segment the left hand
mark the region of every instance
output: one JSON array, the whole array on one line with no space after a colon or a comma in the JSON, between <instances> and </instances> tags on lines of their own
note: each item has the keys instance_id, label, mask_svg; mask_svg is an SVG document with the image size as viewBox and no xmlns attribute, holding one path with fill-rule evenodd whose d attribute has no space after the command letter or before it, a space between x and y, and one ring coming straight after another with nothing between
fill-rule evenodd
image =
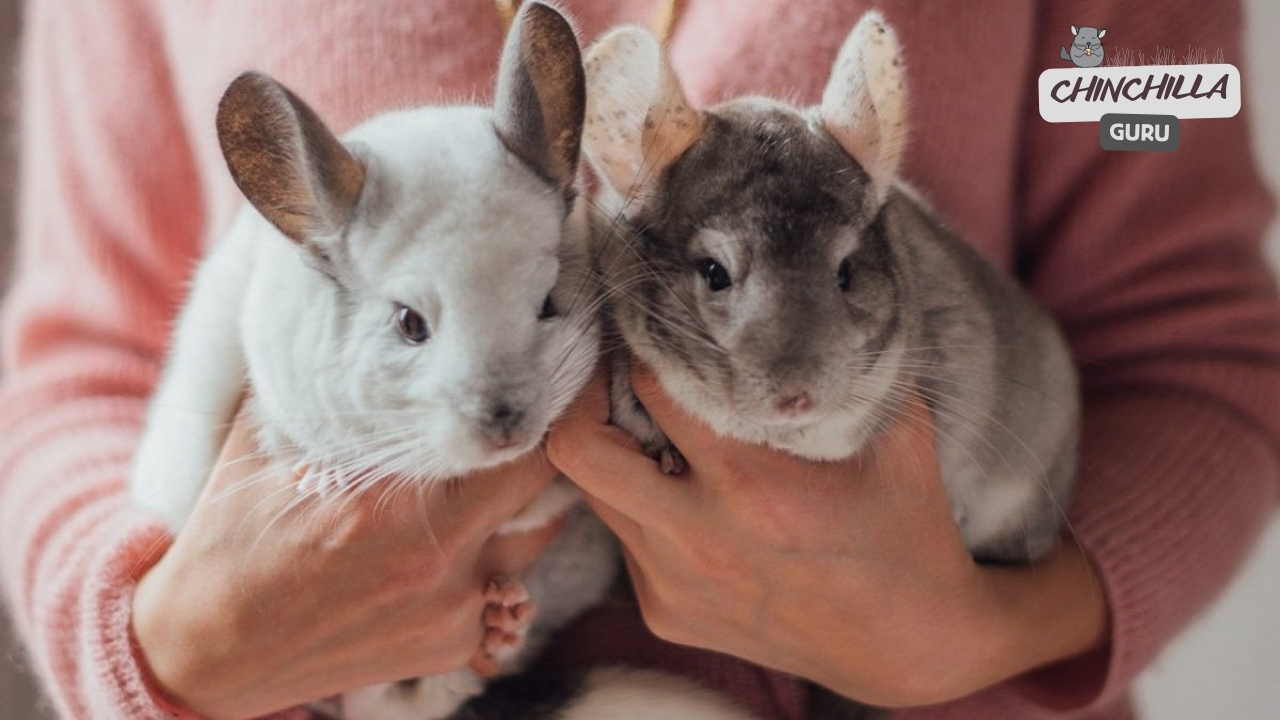
<instances>
[{"instance_id":1,"label":"left hand","mask_svg":"<svg viewBox=\"0 0 1280 720\"><path fill-rule=\"evenodd\" d=\"M844 462L809 462L782 452L721 437L678 407L660 388L652 372L641 368L633 375L634 391L656 422L685 456L689 466L681 476L666 476L627 433L610 424L606 383L598 380L550 435L548 453L553 463L583 488L593 508L619 537L645 620L654 633L669 641L712 649L806 678L863 702L883 706L928 704L958 698L1035 667L1085 651L1099 643L1105 634L1105 606L1085 557L1071 544L1030 569L981 566L965 550L938 472L930 412L915 396L868 452Z\"/></svg>"}]
</instances>

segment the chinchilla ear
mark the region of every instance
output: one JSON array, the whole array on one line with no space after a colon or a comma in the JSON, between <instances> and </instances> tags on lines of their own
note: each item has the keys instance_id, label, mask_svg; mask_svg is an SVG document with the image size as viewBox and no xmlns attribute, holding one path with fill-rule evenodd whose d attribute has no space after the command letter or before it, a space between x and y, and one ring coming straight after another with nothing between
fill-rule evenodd
<instances>
[{"instance_id":1,"label":"chinchilla ear","mask_svg":"<svg viewBox=\"0 0 1280 720\"><path fill-rule=\"evenodd\" d=\"M281 84L266 75L251 72L240 75L228 88L219 103L216 126L222 151L234 181L252 205L288 238L326 258L325 240L338 233L346 223L361 194L366 174L364 164L332 134L312 109Z\"/></svg>"},{"instance_id":2,"label":"chinchilla ear","mask_svg":"<svg viewBox=\"0 0 1280 720\"><path fill-rule=\"evenodd\" d=\"M884 198L898 170L904 148L906 119L905 77L895 33L879 12L865 13L852 30L840 50L822 97L819 112L823 126L837 141L869 174L880 200Z\"/></svg>"},{"instance_id":3,"label":"chinchilla ear","mask_svg":"<svg viewBox=\"0 0 1280 720\"><path fill-rule=\"evenodd\" d=\"M1100 29L1098 33L1098 38L1101 39L1105 36L1106 32L1106 29Z\"/></svg>"},{"instance_id":4,"label":"chinchilla ear","mask_svg":"<svg viewBox=\"0 0 1280 720\"><path fill-rule=\"evenodd\" d=\"M1071 31L1072 35L1078 35L1079 31L1077 27L1073 25L1072 27L1071 25Z\"/></svg>"},{"instance_id":5,"label":"chinchilla ear","mask_svg":"<svg viewBox=\"0 0 1280 720\"><path fill-rule=\"evenodd\" d=\"M591 48L586 59L587 89L587 121L583 144L587 157L602 179L622 195L641 194L702 135L705 117L690 106L658 40L645 29L624 26L609 33Z\"/></svg>"},{"instance_id":6,"label":"chinchilla ear","mask_svg":"<svg viewBox=\"0 0 1280 720\"><path fill-rule=\"evenodd\" d=\"M494 115L497 132L504 145L541 175L567 193L573 188L578 173L586 90L580 49L574 30L564 16L545 3L530 1L522 7L508 35L501 60L495 97Z\"/></svg>"}]
</instances>

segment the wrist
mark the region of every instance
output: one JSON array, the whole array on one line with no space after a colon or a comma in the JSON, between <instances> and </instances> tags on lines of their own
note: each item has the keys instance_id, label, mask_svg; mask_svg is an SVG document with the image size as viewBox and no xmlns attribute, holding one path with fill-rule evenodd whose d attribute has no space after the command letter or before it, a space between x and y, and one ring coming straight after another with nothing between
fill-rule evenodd
<instances>
[{"instance_id":1,"label":"wrist","mask_svg":"<svg viewBox=\"0 0 1280 720\"><path fill-rule=\"evenodd\" d=\"M162 567L158 564L139 580L132 599L131 620L130 629L136 657L142 674L158 703L162 705L182 705L180 688L182 647L188 644L176 640L171 621L173 614L164 612L162 600L164 580Z\"/></svg>"},{"instance_id":2,"label":"wrist","mask_svg":"<svg viewBox=\"0 0 1280 720\"><path fill-rule=\"evenodd\" d=\"M828 649L824 662L804 666L812 671L798 673L843 695L871 704L889 707L905 707L935 704L959 699L1041 667L1087 653L1106 642L1107 612L1104 594L1091 564L1075 544L1067 543L1052 554L1027 566L971 565L972 576L954 585L965 589L942 598L940 602L904 621L922 623L890 644L894 647L869 666L861 653L839 651L877 640L868 636L839 639L839 626L827 626L828 633L808 646Z\"/></svg>"},{"instance_id":3,"label":"wrist","mask_svg":"<svg viewBox=\"0 0 1280 720\"><path fill-rule=\"evenodd\" d=\"M163 559L139 580L132 601L131 633L140 670L158 705L180 718L205 716L211 706L207 701L211 691L219 687L217 663L210 661L217 656L222 645L218 633L201 633L201 626L187 621L205 615L198 603L189 602L172 591L176 583L167 575L168 568Z\"/></svg>"},{"instance_id":4,"label":"wrist","mask_svg":"<svg viewBox=\"0 0 1280 720\"><path fill-rule=\"evenodd\" d=\"M983 621L999 652L993 663L988 686L1042 667L1082 655L1103 645L1108 633L1108 610L1104 591L1096 572L1081 548L1073 542L1065 541L1054 553L1027 566L984 566L984 580L987 612Z\"/></svg>"}]
</instances>

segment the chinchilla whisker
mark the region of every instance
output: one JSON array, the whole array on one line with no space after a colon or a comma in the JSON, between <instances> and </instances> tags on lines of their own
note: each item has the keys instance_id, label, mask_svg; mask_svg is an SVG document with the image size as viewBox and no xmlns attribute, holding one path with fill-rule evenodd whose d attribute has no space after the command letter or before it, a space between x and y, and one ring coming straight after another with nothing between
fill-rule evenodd
<instances>
[{"instance_id":1,"label":"chinchilla whisker","mask_svg":"<svg viewBox=\"0 0 1280 720\"><path fill-rule=\"evenodd\" d=\"M930 393L946 400L954 409L944 410L944 404L934 403L933 411L936 416L973 428L971 441L981 443L997 456L1008 472L1015 472L1016 465L989 439L980 430L980 422L990 423L1018 445L1034 463L1038 469L1033 478L1040 486L1062 519L1066 521L1066 512L1056 500L1047 482L1048 470L1044 465L1043 460L1018 434L989 414L982 414L978 419L961 414L960 410L971 405L962 401L956 397L931 388ZM970 455L971 459L977 460L971 450L971 442L966 442L966 438L949 436L954 445ZM915 388L914 384L895 381L904 391ZM943 435L943 429L935 425L935 430Z\"/></svg>"},{"instance_id":2,"label":"chinchilla whisker","mask_svg":"<svg viewBox=\"0 0 1280 720\"><path fill-rule=\"evenodd\" d=\"M986 369L963 366L949 369L954 374L981 377L992 382L1022 389L1035 393L1044 401L1057 405L1061 405L1061 401L1049 390L1031 385L1022 381L1010 378L1006 374L993 369ZM897 366L905 370L916 371L914 377L938 383L959 384L959 379L948 379L929 374L938 372L938 367L936 363L923 363L917 364L901 363Z\"/></svg>"}]
</instances>

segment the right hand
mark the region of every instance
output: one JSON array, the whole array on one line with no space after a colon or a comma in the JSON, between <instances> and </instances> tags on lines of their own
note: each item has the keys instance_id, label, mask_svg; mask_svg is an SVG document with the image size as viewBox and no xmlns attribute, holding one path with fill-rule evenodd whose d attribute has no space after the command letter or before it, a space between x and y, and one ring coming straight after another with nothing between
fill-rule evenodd
<instances>
[{"instance_id":1,"label":"right hand","mask_svg":"<svg viewBox=\"0 0 1280 720\"><path fill-rule=\"evenodd\" d=\"M234 423L214 473L197 506L168 551L141 579L133 600L133 628L143 656L162 692L184 707L209 718L241 718L261 715L366 685L462 669L476 657L482 640L486 585L492 577L520 577L561 528L559 523L520 535L494 537L495 530L543 491L557 474L540 447L512 463L418 492L395 492L384 499L376 489L354 500L299 502L291 473L264 477L265 465L243 418Z\"/></svg>"}]
</instances>

